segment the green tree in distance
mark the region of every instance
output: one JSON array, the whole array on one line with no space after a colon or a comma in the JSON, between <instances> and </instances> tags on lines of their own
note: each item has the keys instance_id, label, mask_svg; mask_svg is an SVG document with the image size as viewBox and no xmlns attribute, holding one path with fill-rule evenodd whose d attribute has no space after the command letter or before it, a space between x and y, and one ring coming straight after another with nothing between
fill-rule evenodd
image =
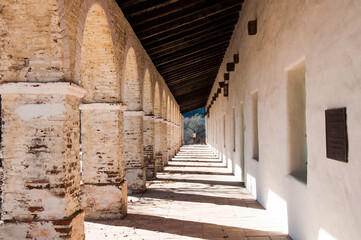
<instances>
[{"instance_id":1,"label":"green tree in distance","mask_svg":"<svg viewBox=\"0 0 361 240\"><path fill-rule=\"evenodd\" d=\"M198 134L197 135L197 143L199 143L200 139L205 137L205 118L203 114L202 115L197 113L191 117L186 117L184 120L184 140L186 145L192 144L193 138L192 140L193 134L194 133Z\"/></svg>"}]
</instances>

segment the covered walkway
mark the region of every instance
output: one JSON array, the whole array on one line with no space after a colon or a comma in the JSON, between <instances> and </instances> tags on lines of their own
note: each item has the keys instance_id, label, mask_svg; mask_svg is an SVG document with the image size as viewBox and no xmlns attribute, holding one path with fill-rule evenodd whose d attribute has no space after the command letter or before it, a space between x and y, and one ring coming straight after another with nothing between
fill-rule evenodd
<instances>
[{"instance_id":1,"label":"covered walkway","mask_svg":"<svg viewBox=\"0 0 361 240\"><path fill-rule=\"evenodd\" d=\"M210 150L208 146L192 145L194 146L183 146L177 156L173 158L163 172L158 174L158 179L148 183L147 190L144 194L133 195L129 196L128 215L122 220L87 221L85 225L86 239L144 239L148 240L157 239L208 239L273 240L291 239L284 234L278 225L248 191L234 177L231 172Z\"/></svg>"}]
</instances>

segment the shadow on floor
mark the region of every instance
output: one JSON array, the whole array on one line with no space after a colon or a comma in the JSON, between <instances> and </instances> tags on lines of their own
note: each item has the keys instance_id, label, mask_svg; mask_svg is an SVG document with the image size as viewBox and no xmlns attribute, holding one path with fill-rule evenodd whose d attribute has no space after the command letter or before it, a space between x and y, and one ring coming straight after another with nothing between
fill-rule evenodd
<instances>
[{"instance_id":1,"label":"shadow on floor","mask_svg":"<svg viewBox=\"0 0 361 240\"><path fill-rule=\"evenodd\" d=\"M161 232L183 236L205 239L213 239L217 238L230 239L254 239L258 239L255 237L263 237L262 239L292 240L288 236L280 232L265 231L254 229L242 228L218 225L216 224L199 222L154 216L139 214L128 214L124 219L118 220L92 220L87 222L112 226L117 226L133 228L136 234L136 229L140 229L157 232ZM132 236L122 236L124 237L130 237Z\"/></svg>"},{"instance_id":2,"label":"shadow on floor","mask_svg":"<svg viewBox=\"0 0 361 240\"><path fill-rule=\"evenodd\" d=\"M223 162L221 161L207 161L210 159L206 158L208 159L205 159L205 161L201 160L196 160L200 158L196 158L194 159L179 159L168 161L171 162L178 162L193 163L209 163L220 164ZM219 160L218 158L217 160Z\"/></svg>"},{"instance_id":3,"label":"shadow on floor","mask_svg":"<svg viewBox=\"0 0 361 240\"><path fill-rule=\"evenodd\" d=\"M167 167L184 167L199 168L227 168L227 166L220 166L204 165L182 165L172 164L168 164Z\"/></svg>"},{"instance_id":4,"label":"shadow on floor","mask_svg":"<svg viewBox=\"0 0 361 240\"><path fill-rule=\"evenodd\" d=\"M233 174L232 173L222 172L215 172L199 171L194 171L178 170L169 170L165 169L162 173L177 174L188 174L193 175L191 174L202 175L226 175L233 176Z\"/></svg>"},{"instance_id":5,"label":"shadow on floor","mask_svg":"<svg viewBox=\"0 0 361 240\"><path fill-rule=\"evenodd\" d=\"M191 179L184 179L166 178L158 178L158 180L163 181L172 181L177 182L192 183L205 184L211 186L221 185L226 186L231 186L244 187L244 184L245 183L233 181L235 182L227 181L217 181L209 180Z\"/></svg>"},{"instance_id":6,"label":"shadow on floor","mask_svg":"<svg viewBox=\"0 0 361 240\"><path fill-rule=\"evenodd\" d=\"M203 203L210 203L218 205L224 205L244 207L265 210L249 193L250 198L244 199L234 198L230 198L215 196L200 195L196 194L182 193L172 191L168 191L158 190L154 188L152 189L148 189L146 193L143 197L145 199L150 199L148 198L165 200L180 201L192 202ZM189 192L189 189L186 190ZM199 191L199 189L196 190Z\"/></svg>"}]
</instances>

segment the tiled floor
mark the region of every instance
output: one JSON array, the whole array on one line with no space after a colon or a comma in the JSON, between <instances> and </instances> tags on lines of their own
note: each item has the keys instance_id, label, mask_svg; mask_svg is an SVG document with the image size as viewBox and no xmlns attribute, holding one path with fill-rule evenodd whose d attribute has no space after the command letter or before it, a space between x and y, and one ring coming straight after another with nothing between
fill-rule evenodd
<instances>
[{"instance_id":1,"label":"tiled floor","mask_svg":"<svg viewBox=\"0 0 361 240\"><path fill-rule=\"evenodd\" d=\"M164 173L158 174L158 180L149 182L148 190L142 195L129 196L129 213L124 220L107 220L92 222L86 222L86 239L128 239L135 240L142 239L146 240L165 239L226 239L231 240L235 239L244 240L290 240L288 236L282 233L278 225L263 208L240 183L236 181L229 171L209 150L207 146L184 146L181 151L169 164Z\"/></svg>"}]
</instances>

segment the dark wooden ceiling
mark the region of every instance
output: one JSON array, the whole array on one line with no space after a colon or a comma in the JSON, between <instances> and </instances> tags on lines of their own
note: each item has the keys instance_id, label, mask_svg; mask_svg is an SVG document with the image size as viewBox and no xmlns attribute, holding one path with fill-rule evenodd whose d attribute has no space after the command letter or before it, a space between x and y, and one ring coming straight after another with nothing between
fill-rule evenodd
<instances>
[{"instance_id":1,"label":"dark wooden ceiling","mask_svg":"<svg viewBox=\"0 0 361 240\"><path fill-rule=\"evenodd\" d=\"M180 105L181 111L185 113L196 109L205 106L207 100L230 40L242 6L243 0L127 0L123 1L117 0L120 7L160 73L174 96Z\"/></svg>"}]
</instances>

